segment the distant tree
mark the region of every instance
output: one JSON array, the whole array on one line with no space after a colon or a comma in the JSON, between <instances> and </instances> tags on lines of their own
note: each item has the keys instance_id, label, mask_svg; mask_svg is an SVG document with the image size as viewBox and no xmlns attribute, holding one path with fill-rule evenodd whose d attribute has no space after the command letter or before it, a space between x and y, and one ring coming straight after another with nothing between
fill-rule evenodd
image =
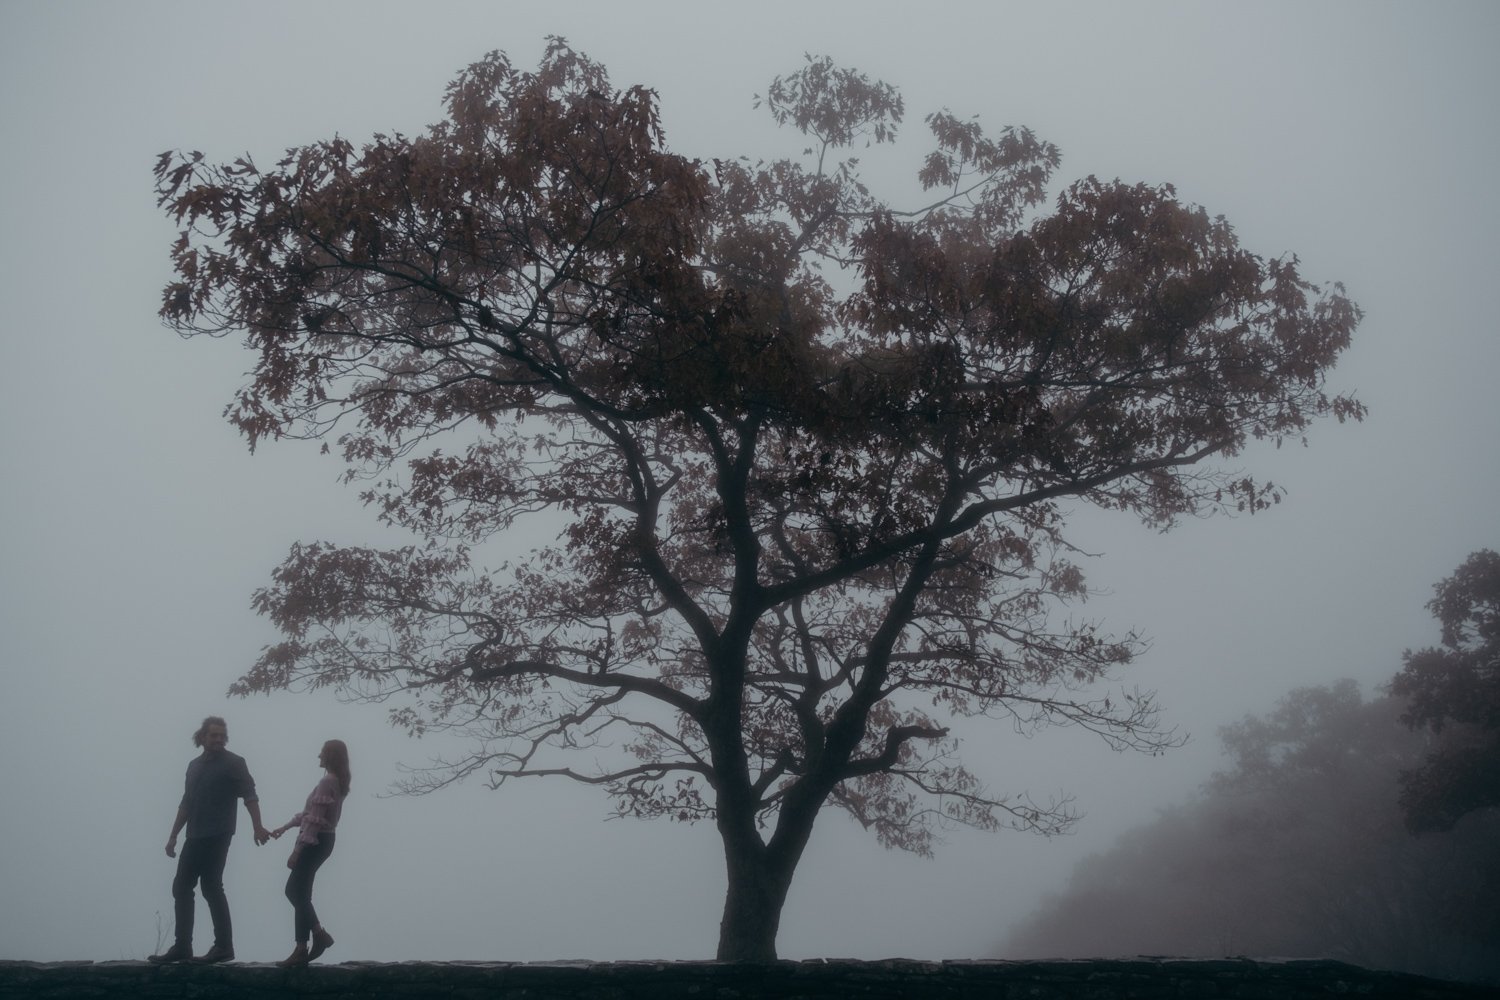
<instances>
[{"instance_id":1,"label":"distant tree","mask_svg":"<svg viewBox=\"0 0 1500 1000\"><path fill-rule=\"evenodd\" d=\"M1068 887L1013 932L1003 951L1008 956L1056 955L1073 957L1135 955L1331 957L1373 967L1457 978L1500 979L1500 815L1473 815L1448 833L1415 839L1405 830L1397 800L1399 774L1425 754L1431 739L1400 724L1404 703L1390 697L1364 702L1352 680L1293 692L1265 717L1250 717L1221 731L1230 765L1188 802L1164 812L1157 821L1126 834L1113 849L1078 866Z\"/></svg>"},{"instance_id":2,"label":"distant tree","mask_svg":"<svg viewBox=\"0 0 1500 1000\"><path fill-rule=\"evenodd\" d=\"M1402 800L1409 827L1415 832L1449 830L1463 816L1475 810L1500 806L1500 553L1485 549L1474 552L1450 577L1435 585L1436 596L1427 606L1441 624L1441 647L1404 653L1404 667L1391 683L1393 693L1409 701L1404 720L1411 727L1428 729L1439 738L1423 763L1404 774Z\"/></svg>"},{"instance_id":3,"label":"distant tree","mask_svg":"<svg viewBox=\"0 0 1500 1000\"><path fill-rule=\"evenodd\" d=\"M1083 691L1136 653L1139 641L1054 615L1086 592L1062 535L1065 500L1130 511L1157 527L1222 508L1257 510L1278 499L1276 488L1202 463L1238 454L1249 439L1297 439L1317 417L1360 417L1360 403L1324 392L1325 377L1360 317L1338 286L1324 292L1300 278L1295 258L1264 259L1241 249L1228 222L1176 201L1172 189L1086 179L1063 190L1050 213L1036 213L1059 153L1021 127L993 134L944 110L926 117L934 146L920 167L921 207L898 211L867 189L848 150L894 140L904 109L895 89L820 58L773 82L759 103L808 143L802 160L686 159L666 149L652 92L613 89L603 69L554 38L536 73L520 73L498 52L467 68L446 90L447 118L420 136L379 136L359 150L342 137L292 150L268 172L246 157L215 167L199 153L164 153L155 169L160 203L181 228L161 314L184 335L242 333L259 360L226 415L249 440L315 437L340 451L367 504L422 542L393 552L299 543L254 602L285 633L232 689L237 693L331 686L359 699L395 700L390 719L414 734L445 729L472 737L472 752L413 777L418 792L481 771L495 783L547 774L605 786L622 815L714 821L724 844L728 881L719 957L769 959L790 879L824 805L845 809L887 845L926 854L944 823L1056 832L1073 820L1067 805L996 795L959 762L943 714L1085 726L1114 746L1154 752L1173 743L1148 695ZM482 542L524 529L558 537L517 564L484 569Z\"/></svg>"}]
</instances>

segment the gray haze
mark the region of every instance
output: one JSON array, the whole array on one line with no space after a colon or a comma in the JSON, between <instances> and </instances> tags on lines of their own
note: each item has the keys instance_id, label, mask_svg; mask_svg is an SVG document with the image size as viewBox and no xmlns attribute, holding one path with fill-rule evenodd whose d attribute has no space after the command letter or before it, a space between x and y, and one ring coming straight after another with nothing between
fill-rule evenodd
<instances>
[{"instance_id":1,"label":"gray haze","mask_svg":"<svg viewBox=\"0 0 1500 1000\"><path fill-rule=\"evenodd\" d=\"M1434 642L1429 589L1475 548L1500 545L1496 302L1500 143L1500 6L1492 3L752 4L247 3L0 3L0 323L0 902L0 959L140 958L170 934L172 863L162 853L198 719L222 713L259 784L268 826L288 819L316 780L320 742L338 736L351 745L355 780L334 855L319 877L319 910L340 941L330 959L704 958L713 954L724 878L713 827L603 820L608 803L589 789L533 784L493 793L474 782L421 800L381 797L398 768L443 751L387 730L380 709L302 695L227 702L224 690L275 634L247 605L292 541L392 542L312 446L273 445L252 456L219 414L252 359L232 341L179 341L155 319L172 230L153 205L150 170L155 154L175 146L272 162L284 148L340 133L358 142L376 131L416 132L437 117L443 84L491 47L533 67L550 32L607 65L615 84L655 87L672 148L700 157L786 152L751 98L816 52L899 85L908 101L906 158L916 162L925 112L944 106L992 125L1027 124L1064 151L1060 182L1089 174L1175 184L1181 197L1228 217L1253 252L1297 252L1312 280L1342 280L1367 314L1334 388L1357 391L1371 411L1365 424L1317 426L1308 449L1251 449L1243 467L1287 487L1287 503L1263 516L1189 523L1167 536L1097 513L1077 518L1074 542L1094 553L1091 582L1110 591L1085 612L1154 636L1154 649L1124 678L1153 688L1194 742L1162 759L1116 755L1071 733L1025 741L998 727L966 729L968 762L1000 791L1072 792L1088 816L1074 836L1052 840L956 831L933 861L884 852L842 815L826 814L797 876L781 927L784 957L981 957L1084 857L1181 795L1217 767L1216 726L1270 707L1288 688L1350 676L1376 686L1398 669L1401 649ZM281 895L287 841L256 849L243 822L226 875L241 960L279 958L291 940L291 912Z\"/></svg>"}]
</instances>

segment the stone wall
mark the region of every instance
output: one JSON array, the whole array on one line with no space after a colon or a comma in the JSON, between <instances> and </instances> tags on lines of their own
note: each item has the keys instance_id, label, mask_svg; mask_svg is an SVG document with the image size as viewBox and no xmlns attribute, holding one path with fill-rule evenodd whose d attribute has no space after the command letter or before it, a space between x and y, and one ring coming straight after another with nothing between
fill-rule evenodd
<instances>
[{"instance_id":1,"label":"stone wall","mask_svg":"<svg viewBox=\"0 0 1500 1000\"><path fill-rule=\"evenodd\" d=\"M743 965L708 962L532 963L347 963L288 970L261 964L155 966L137 961L57 963L0 961L0 1000L57 1000L86 997L217 1000L401 998L405 1000L733 1000L744 998L791 1000L1092 1000L1217 997L1258 1000L1345 996L1410 1000L1454 1000L1500 996L1500 989L1369 970L1330 961L1175 960L1143 959L1113 961L812 961Z\"/></svg>"}]
</instances>

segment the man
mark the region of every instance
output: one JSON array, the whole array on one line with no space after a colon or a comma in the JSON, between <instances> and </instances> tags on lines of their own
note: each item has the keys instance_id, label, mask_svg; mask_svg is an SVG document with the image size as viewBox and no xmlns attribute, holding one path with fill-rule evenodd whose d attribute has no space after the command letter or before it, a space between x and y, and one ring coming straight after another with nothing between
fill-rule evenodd
<instances>
[{"instance_id":1,"label":"man","mask_svg":"<svg viewBox=\"0 0 1500 1000\"><path fill-rule=\"evenodd\" d=\"M179 859L173 886L175 913L175 943L165 952L148 958L157 963L193 961L192 939L195 912L194 885L200 884L213 924L214 944L198 961L210 964L234 960L230 912L221 880L236 822L236 799L242 799L253 824L255 844L265 844L271 836L262 823L255 786L244 759L227 751L227 725L221 717L212 716L205 718L192 740L204 752L188 764L184 792L166 846L167 857ZM186 839L179 858L177 854L177 838L186 825Z\"/></svg>"}]
</instances>

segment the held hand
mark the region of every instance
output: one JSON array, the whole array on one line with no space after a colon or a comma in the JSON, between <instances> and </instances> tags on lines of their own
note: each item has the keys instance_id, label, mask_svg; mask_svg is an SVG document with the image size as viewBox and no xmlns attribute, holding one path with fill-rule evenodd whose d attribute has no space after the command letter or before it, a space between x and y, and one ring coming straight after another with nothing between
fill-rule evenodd
<instances>
[{"instance_id":1,"label":"held hand","mask_svg":"<svg viewBox=\"0 0 1500 1000\"><path fill-rule=\"evenodd\" d=\"M267 843L271 838L271 833L263 826L257 825L254 832L254 839L257 846Z\"/></svg>"},{"instance_id":2,"label":"held hand","mask_svg":"<svg viewBox=\"0 0 1500 1000\"><path fill-rule=\"evenodd\" d=\"M284 826L271 831L270 835L272 839L279 839L283 834L288 829Z\"/></svg>"}]
</instances>

